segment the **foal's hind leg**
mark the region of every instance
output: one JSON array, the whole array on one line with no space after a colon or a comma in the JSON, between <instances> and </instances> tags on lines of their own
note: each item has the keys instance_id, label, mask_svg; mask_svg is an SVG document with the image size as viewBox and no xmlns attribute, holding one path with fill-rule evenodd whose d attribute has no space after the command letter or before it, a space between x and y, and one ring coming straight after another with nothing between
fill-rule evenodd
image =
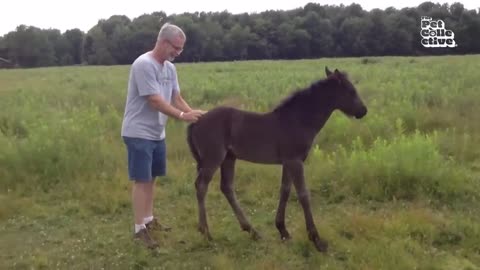
<instances>
[{"instance_id":1,"label":"foal's hind leg","mask_svg":"<svg viewBox=\"0 0 480 270\"><path fill-rule=\"evenodd\" d=\"M291 177L288 176L287 170L285 166L283 166L282 171L282 181L280 191L280 197L276 217L276 226L281 236L282 240L290 239L290 235L286 228L285 223L285 215L286 207L291 189L292 181Z\"/></svg>"},{"instance_id":2,"label":"foal's hind leg","mask_svg":"<svg viewBox=\"0 0 480 270\"><path fill-rule=\"evenodd\" d=\"M208 227L206 214L205 203L205 199L209 184L217 168L218 167L203 167L198 169L198 175L195 183L197 199L198 207L198 212L199 220L198 229L208 240L212 240Z\"/></svg>"},{"instance_id":3,"label":"foal's hind leg","mask_svg":"<svg viewBox=\"0 0 480 270\"><path fill-rule=\"evenodd\" d=\"M235 163L236 158L231 153L227 153L227 155L221 166L221 184L220 186L221 190L225 196L233 210L241 226L242 230L249 232L251 234L252 238L256 240L261 238L258 232L252 227L250 223L247 219L238 202L236 198L235 193L233 189L234 171Z\"/></svg>"}]
</instances>

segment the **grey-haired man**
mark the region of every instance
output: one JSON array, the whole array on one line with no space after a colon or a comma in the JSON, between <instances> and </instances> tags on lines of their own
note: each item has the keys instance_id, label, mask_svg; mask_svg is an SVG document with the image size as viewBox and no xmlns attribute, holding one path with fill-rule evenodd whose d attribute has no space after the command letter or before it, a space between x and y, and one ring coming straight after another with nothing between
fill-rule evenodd
<instances>
[{"instance_id":1,"label":"grey-haired man","mask_svg":"<svg viewBox=\"0 0 480 270\"><path fill-rule=\"evenodd\" d=\"M160 29L155 46L152 50L141 55L135 60L131 67L128 84L128 90L122 127L121 134L127 149L128 168L129 178L133 182L132 195L135 229L134 237L141 240L150 248L158 247L158 243L150 237L149 230L162 229L168 230L169 228L161 225L153 215L154 189L154 183L155 177L166 175L166 160L165 127L169 117L188 122L195 122L205 113L200 110L193 110L181 96L176 69L172 62L182 52L186 39L184 32L178 26L167 23Z\"/></svg>"}]
</instances>

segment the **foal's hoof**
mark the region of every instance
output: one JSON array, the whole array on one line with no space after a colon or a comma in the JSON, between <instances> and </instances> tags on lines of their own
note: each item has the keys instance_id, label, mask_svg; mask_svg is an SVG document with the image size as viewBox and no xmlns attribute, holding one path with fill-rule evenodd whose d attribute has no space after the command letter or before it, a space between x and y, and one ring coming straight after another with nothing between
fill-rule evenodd
<instances>
[{"instance_id":1,"label":"foal's hoof","mask_svg":"<svg viewBox=\"0 0 480 270\"><path fill-rule=\"evenodd\" d=\"M211 233L203 233L204 238L208 241L212 241L213 239L211 235L209 234Z\"/></svg>"},{"instance_id":2,"label":"foal's hoof","mask_svg":"<svg viewBox=\"0 0 480 270\"><path fill-rule=\"evenodd\" d=\"M211 235L209 234L211 233L208 233L204 235L205 237L208 241L212 241L213 239Z\"/></svg>"},{"instance_id":3,"label":"foal's hoof","mask_svg":"<svg viewBox=\"0 0 480 270\"><path fill-rule=\"evenodd\" d=\"M323 252L326 253L328 249L328 242L317 236L313 239L312 240L316 248L319 252Z\"/></svg>"},{"instance_id":4,"label":"foal's hoof","mask_svg":"<svg viewBox=\"0 0 480 270\"><path fill-rule=\"evenodd\" d=\"M253 228L250 232L250 235L252 239L256 241L262 239L262 237L258 231L254 229Z\"/></svg>"},{"instance_id":5,"label":"foal's hoof","mask_svg":"<svg viewBox=\"0 0 480 270\"><path fill-rule=\"evenodd\" d=\"M285 230L284 232L281 232L281 239L282 241L286 241L291 239L291 237L288 231Z\"/></svg>"},{"instance_id":6,"label":"foal's hoof","mask_svg":"<svg viewBox=\"0 0 480 270\"><path fill-rule=\"evenodd\" d=\"M203 227L198 227L199 232L209 241L213 240L213 239L208 230L209 229L201 228Z\"/></svg>"}]
</instances>

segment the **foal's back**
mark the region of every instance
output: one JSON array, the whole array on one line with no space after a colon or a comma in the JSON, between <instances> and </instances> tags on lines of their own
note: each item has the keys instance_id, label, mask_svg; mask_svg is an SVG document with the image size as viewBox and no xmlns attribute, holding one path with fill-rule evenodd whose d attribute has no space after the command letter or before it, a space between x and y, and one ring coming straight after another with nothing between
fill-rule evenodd
<instances>
[{"instance_id":1,"label":"foal's back","mask_svg":"<svg viewBox=\"0 0 480 270\"><path fill-rule=\"evenodd\" d=\"M200 118L201 119L191 126L191 134L192 140L202 162L207 162L212 159L212 163L217 163L222 161L228 153L236 158L257 163L265 163L269 164L280 163L282 154L282 147L288 144L289 139L287 135L288 125L280 120L274 113L262 113L250 112L228 107L217 107Z\"/></svg>"}]
</instances>

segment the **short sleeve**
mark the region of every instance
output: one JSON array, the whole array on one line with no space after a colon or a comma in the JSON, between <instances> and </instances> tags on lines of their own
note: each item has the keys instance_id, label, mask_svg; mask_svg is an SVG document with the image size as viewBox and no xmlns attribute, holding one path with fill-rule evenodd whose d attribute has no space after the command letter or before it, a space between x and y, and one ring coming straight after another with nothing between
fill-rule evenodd
<instances>
[{"instance_id":1,"label":"short sleeve","mask_svg":"<svg viewBox=\"0 0 480 270\"><path fill-rule=\"evenodd\" d=\"M159 94L160 92L159 86L156 79L155 68L151 64L146 61L140 61L133 66L133 76L140 96L143 96L155 94Z\"/></svg>"}]
</instances>

